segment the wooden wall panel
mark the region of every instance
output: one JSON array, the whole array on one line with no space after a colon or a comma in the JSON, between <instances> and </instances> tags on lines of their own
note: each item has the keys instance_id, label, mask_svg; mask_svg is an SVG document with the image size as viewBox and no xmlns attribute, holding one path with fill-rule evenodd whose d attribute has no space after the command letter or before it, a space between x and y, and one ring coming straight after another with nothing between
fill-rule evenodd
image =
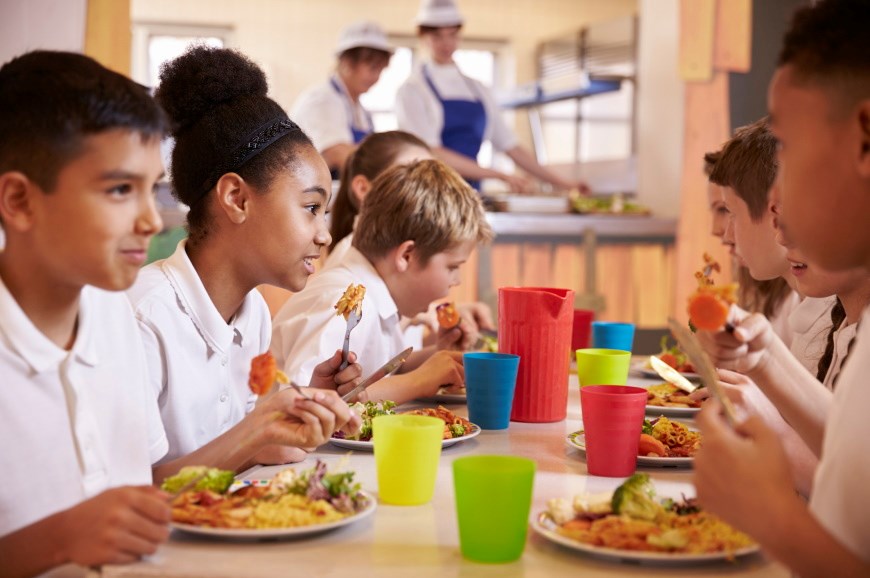
<instances>
[{"instance_id":1,"label":"wooden wall panel","mask_svg":"<svg viewBox=\"0 0 870 578\"><path fill-rule=\"evenodd\" d=\"M130 0L88 0L86 22L84 52L108 68L128 76L131 72L131 49L132 38L130 10Z\"/></svg>"},{"instance_id":2,"label":"wooden wall panel","mask_svg":"<svg viewBox=\"0 0 870 578\"><path fill-rule=\"evenodd\" d=\"M702 81L709 80L712 75L714 31L716 10L715 0L681 0L680 7L680 30L679 71L682 78L687 81Z\"/></svg>"},{"instance_id":3,"label":"wooden wall panel","mask_svg":"<svg viewBox=\"0 0 870 578\"><path fill-rule=\"evenodd\" d=\"M752 0L717 0L716 7L713 58L713 69L745 73L751 69L752 19Z\"/></svg>"},{"instance_id":4,"label":"wooden wall panel","mask_svg":"<svg viewBox=\"0 0 870 578\"><path fill-rule=\"evenodd\" d=\"M706 197L707 179L703 172L703 155L707 152L719 149L729 135L728 90L728 74L724 72L715 72L712 81L687 83L685 89L685 101L686 115L681 185L681 209L678 223L674 310L678 319L687 319L685 304L689 295L697 285L693 275L702 265L702 254L707 251L723 265L723 278L730 278L730 259L718 239L710 235L711 218Z\"/></svg>"},{"instance_id":5,"label":"wooden wall panel","mask_svg":"<svg viewBox=\"0 0 870 578\"><path fill-rule=\"evenodd\" d=\"M606 245L597 247L596 254L596 274L597 292L605 297L605 308L596 318L609 321L631 322L635 320L634 312L635 302L633 284L642 283L643 279L633 279L632 256L633 247L628 245Z\"/></svg>"}]
</instances>

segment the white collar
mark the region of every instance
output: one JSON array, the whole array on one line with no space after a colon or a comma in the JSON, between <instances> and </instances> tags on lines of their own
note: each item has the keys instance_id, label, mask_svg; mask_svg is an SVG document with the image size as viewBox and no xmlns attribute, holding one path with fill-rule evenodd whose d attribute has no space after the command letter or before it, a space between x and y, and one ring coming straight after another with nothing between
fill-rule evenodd
<instances>
[{"instance_id":1,"label":"white collar","mask_svg":"<svg viewBox=\"0 0 870 578\"><path fill-rule=\"evenodd\" d=\"M179 305L192 320L197 330L209 347L220 353L227 353L234 343L241 345L245 334L251 329L252 295L248 294L230 323L225 322L207 292L185 249L186 240L181 240L178 245L175 252L161 263L160 268L175 291Z\"/></svg>"},{"instance_id":2,"label":"white collar","mask_svg":"<svg viewBox=\"0 0 870 578\"><path fill-rule=\"evenodd\" d=\"M90 287L84 286L80 294L76 338L70 353L54 343L34 325L8 290L4 282L0 278L0 329L6 336L11 346L37 374L54 370L72 353L83 363L94 366L100 362L93 332L99 329L92 327L92 312L97 310L96 304L91 303L91 292L97 290Z\"/></svg>"},{"instance_id":3,"label":"white collar","mask_svg":"<svg viewBox=\"0 0 870 578\"><path fill-rule=\"evenodd\" d=\"M363 302L365 307L366 299L374 303L381 319L386 320L399 316L398 308L385 282L368 258L352 245L348 249L342 265L352 271L358 280L354 283L365 285L366 289L366 295Z\"/></svg>"}]
</instances>

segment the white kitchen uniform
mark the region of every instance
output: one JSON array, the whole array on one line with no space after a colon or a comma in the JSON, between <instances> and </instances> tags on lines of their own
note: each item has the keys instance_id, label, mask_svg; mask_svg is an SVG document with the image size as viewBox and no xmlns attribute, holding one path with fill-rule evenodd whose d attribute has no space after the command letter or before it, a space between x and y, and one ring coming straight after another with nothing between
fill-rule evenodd
<instances>
[{"instance_id":1,"label":"white kitchen uniform","mask_svg":"<svg viewBox=\"0 0 870 578\"><path fill-rule=\"evenodd\" d=\"M431 147L442 147L441 136L444 125L443 106L428 84L423 74L423 65L443 100L479 101L483 104L487 117L483 140L489 140L497 151L508 151L519 144L517 138L504 121L500 110L490 90L480 82L463 75L455 64L440 65L432 62L417 65L405 83L399 88L396 99L396 111L399 129L409 132L417 136Z\"/></svg>"},{"instance_id":2,"label":"white kitchen uniform","mask_svg":"<svg viewBox=\"0 0 870 578\"><path fill-rule=\"evenodd\" d=\"M865 309L858 331L853 350L845 364L834 391L832 407L828 414L821 457L816 473L810 504L811 511L832 536L865 562L870 562L870 456L866 442L870 429L867 414L870 403L870 309Z\"/></svg>"},{"instance_id":3,"label":"white kitchen uniform","mask_svg":"<svg viewBox=\"0 0 870 578\"><path fill-rule=\"evenodd\" d=\"M336 74L328 81L304 91L293 105L290 116L312 140L319 153L338 144L354 144L361 140L361 135L373 132L374 128L370 114L357 102L353 102L340 78Z\"/></svg>"},{"instance_id":4,"label":"white kitchen uniform","mask_svg":"<svg viewBox=\"0 0 870 578\"><path fill-rule=\"evenodd\" d=\"M316 274L308 283L304 290L290 297L274 319L271 350L292 381L301 385L308 385L316 365L331 357L342 347L346 326L344 317L336 314L334 306L350 283L365 285L366 293L362 303L362 319L350 335L350 350L356 352L364 376L373 372L406 347L397 307L386 285L369 260L352 245L340 261Z\"/></svg>"},{"instance_id":5,"label":"white kitchen uniform","mask_svg":"<svg viewBox=\"0 0 870 578\"><path fill-rule=\"evenodd\" d=\"M224 320L209 297L185 250L185 241L181 241L171 257L150 264L141 271L137 281L127 293L134 307L143 339L149 365L150 383L158 398L160 412L169 442L169 450L162 463L188 454L211 441L237 424L254 406L257 397L249 390L248 379L251 358L268 350L271 327L268 307L258 291L252 290L245 298L239 310L229 323Z\"/></svg>"},{"instance_id":6,"label":"white kitchen uniform","mask_svg":"<svg viewBox=\"0 0 870 578\"><path fill-rule=\"evenodd\" d=\"M32 323L0 279L0 455L0 468L4 476L0 502L0 537L95 496L111 487L152 484L151 463L166 453L167 445L154 396L146 381L147 368L141 338L129 303L124 294L85 287L81 292L76 341L69 352L57 346Z\"/></svg>"}]
</instances>

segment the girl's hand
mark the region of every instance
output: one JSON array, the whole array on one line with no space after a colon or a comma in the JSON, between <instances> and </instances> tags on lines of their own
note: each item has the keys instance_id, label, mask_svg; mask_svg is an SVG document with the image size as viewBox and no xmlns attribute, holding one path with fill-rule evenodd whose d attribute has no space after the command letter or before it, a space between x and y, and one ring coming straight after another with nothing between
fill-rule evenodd
<instances>
[{"instance_id":1,"label":"girl's hand","mask_svg":"<svg viewBox=\"0 0 870 578\"><path fill-rule=\"evenodd\" d=\"M696 422L701 432L703 443L694 460L694 482L699 500L705 509L714 513L733 526L758 538L762 537L773 513L778 513L784 501L795 498L789 463L777 432L767 427L760 416L752 416L733 430L721 416L721 405L714 399L710 399L697 417Z\"/></svg>"},{"instance_id":2,"label":"girl's hand","mask_svg":"<svg viewBox=\"0 0 870 578\"><path fill-rule=\"evenodd\" d=\"M715 365L744 374L750 373L760 368L766 363L770 347L777 338L769 321L763 315L756 313L750 315L740 309L732 307L733 331L723 330L715 332L698 331L699 340Z\"/></svg>"},{"instance_id":3,"label":"girl's hand","mask_svg":"<svg viewBox=\"0 0 870 578\"><path fill-rule=\"evenodd\" d=\"M323 444L337 431L341 430L350 433L356 432L362 423L360 419L339 396L337 392L312 388L307 393L312 399L308 400L302 397L294 389L284 389L271 396L255 409L251 415L257 413L256 419L261 420L259 426L263 431L264 443L307 448L313 448Z\"/></svg>"},{"instance_id":4,"label":"girl's hand","mask_svg":"<svg viewBox=\"0 0 870 578\"><path fill-rule=\"evenodd\" d=\"M492 310L486 303L478 302L461 303L456 306L462 316L475 331L479 332L483 330L492 331L496 331L497 328L493 320Z\"/></svg>"},{"instance_id":5,"label":"girl's hand","mask_svg":"<svg viewBox=\"0 0 870 578\"><path fill-rule=\"evenodd\" d=\"M63 559L85 567L106 564L130 563L139 559L142 555L153 554L160 544L168 540L171 511L167 493L151 486L128 486L108 490L67 510L60 515L59 538L59 547Z\"/></svg>"},{"instance_id":6,"label":"girl's hand","mask_svg":"<svg viewBox=\"0 0 870 578\"><path fill-rule=\"evenodd\" d=\"M310 384L310 388L326 389L338 391L339 395L343 395L355 387L362 380L362 366L356 362L357 356L352 350L348 355L349 364L344 370L339 370L342 360L342 351L338 350L331 358L319 364L314 368Z\"/></svg>"},{"instance_id":7,"label":"girl's hand","mask_svg":"<svg viewBox=\"0 0 870 578\"><path fill-rule=\"evenodd\" d=\"M468 351L477 341L479 337L478 331L464 316L460 316L460 320L459 324L449 329L439 328L437 336L437 343L436 347L438 350L455 351Z\"/></svg>"}]
</instances>

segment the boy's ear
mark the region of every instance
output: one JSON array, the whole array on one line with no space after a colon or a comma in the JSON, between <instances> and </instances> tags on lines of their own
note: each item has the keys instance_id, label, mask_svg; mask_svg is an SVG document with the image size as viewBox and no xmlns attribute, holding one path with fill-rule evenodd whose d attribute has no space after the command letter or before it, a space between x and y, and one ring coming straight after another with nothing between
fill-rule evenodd
<instances>
[{"instance_id":1,"label":"boy's ear","mask_svg":"<svg viewBox=\"0 0 870 578\"><path fill-rule=\"evenodd\" d=\"M219 178L215 186L217 204L221 212L227 216L231 223L236 224L241 224L245 222L247 218L247 213L249 206L248 202L251 193L250 188L244 179L239 175L235 173L226 173Z\"/></svg>"},{"instance_id":2,"label":"boy's ear","mask_svg":"<svg viewBox=\"0 0 870 578\"><path fill-rule=\"evenodd\" d=\"M861 146L859 164L859 173L864 178L870 178L870 99L866 99L859 105L858 116L860 127Z\"/></svg>"},{"instance_id":3,"label":"boy's ear","mask_svg":"<svg viewBox=\"0 0 870 578\"><path fill-rule=\"evenodd\" d=\"M407 240L400 244L394 252L394 265L397 271L404 272L410 268L411 261L415 256L416 248L414 240Z\"/></svg>"},{"instance_id":4,"label":"boy's ear","mask_svg":"<svg viewBox=\"0 0 870 578\"><path fill-rule=\"evenodd\" d=\"M39 192L33 182L23 173L16 171L0 174L0 218L5 228L24 232L29 229L33 221L33 195Z\"/></svg>"},{"instance_id":5,"label":"boy's ear","mask_svg":"<svg viewBox=\"0 0 870 578\"><path fill-rule=\"evenodd\" d=\"M371 189L371 181L363 175L357 175L352 178L350 185L351 193L356 197L356 207L361 207L364 202L367 195Z\"/></svg>"}]
</instances>

